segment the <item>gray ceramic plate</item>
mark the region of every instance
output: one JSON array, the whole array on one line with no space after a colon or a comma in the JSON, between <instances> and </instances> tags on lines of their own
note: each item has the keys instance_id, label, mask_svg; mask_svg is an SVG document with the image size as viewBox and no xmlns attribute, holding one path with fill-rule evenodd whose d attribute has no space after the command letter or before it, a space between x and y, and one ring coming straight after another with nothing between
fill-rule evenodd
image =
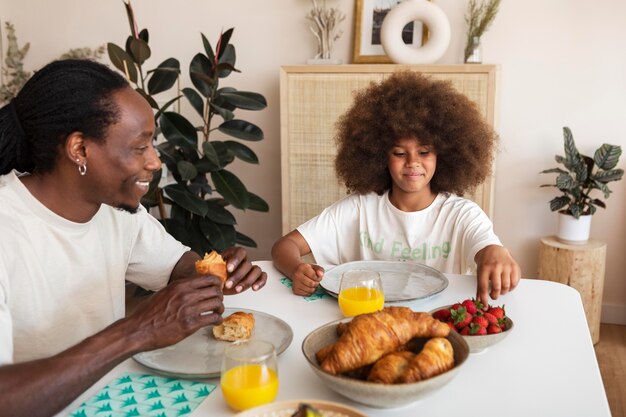
<instances>
[{"instance_id":1,"label":"gray ceramic plate","mask_svg":"<svg viewBox=\"0 0 626 417\"><path fill-rule=\"evenodd\" d=\"M185 378L208 378L219 377L224 347L232 342L215 340L212 333L212 326L207 326L176 344L162 349L140 353L133 356L134 360L157 373L169 376ZM287 349L293 339L293 331L287 323L276 317L262 312L240 308L226 308L223 315L224 318L237 311L253 313L255 318L255 325L251 338L269 341L274 344L278 355Z\"/></svg>"},{"instance_id":2,"label":"gray ceramic plate","mask_svg":"<svg viewBox=\"0 0 626 417\"><path fill-rule=\"evenodd\" d=\"M397 302L424 299L432 296L444 290L448 285L448 280L442 273L435 269L422 264L411 262L379 261L355 261L342 264L326 271L320 285L324 290L333 296L337 297L342 274L347 271L357 269L373 270L379 272L383 283L383 291L385 295L385 302Z\"/></svg>"}]
</instances>

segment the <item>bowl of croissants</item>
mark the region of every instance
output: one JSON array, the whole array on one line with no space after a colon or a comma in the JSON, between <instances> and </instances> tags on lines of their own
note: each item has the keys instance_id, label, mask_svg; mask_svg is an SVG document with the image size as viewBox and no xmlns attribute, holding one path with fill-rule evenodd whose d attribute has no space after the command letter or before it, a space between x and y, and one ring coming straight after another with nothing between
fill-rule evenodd
<instances>
[{"instance_id":1,"label":"bowl of croissants","mask_svg":"<svg viewBox=\"0 0 626 417\"><path fill-rule=\"evenodd\" d=\"M302 342L302 352L316 375L331 389L352 400L375 408L394 408L407 405L440 388L452 379L469 356L469 346L457 332L451 331L449 326L434 318L429 313L412 311L409 307L392 306L373 313L362 314L353 318L339 320L325 324L308 334Z\"/></svg>"}]
</instances>

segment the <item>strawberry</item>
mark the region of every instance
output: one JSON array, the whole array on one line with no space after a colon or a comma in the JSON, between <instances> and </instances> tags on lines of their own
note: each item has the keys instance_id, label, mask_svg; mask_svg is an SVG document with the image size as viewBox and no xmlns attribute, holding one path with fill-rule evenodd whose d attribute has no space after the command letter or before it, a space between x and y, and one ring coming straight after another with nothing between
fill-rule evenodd
<instances>
[{"instance_id":1,"label":"strawberry","mask_svg":"<svg viewBox=\"0 0 626 417\"><path fill-rule=\"evenodd\" d=\"M466 326L461 329L460 329L459 333L462 335L470 335L470 326Z\"/></svg>"},{"instance_id":2,"label":"strawberry","mask_svg":"<svg viewBox=\"0 0 626 417\"><path fill-rule=\"evenodd\" d=\"M448 309L442 309L433 313L433 317L441 321L446 322L450 319L451 315L450 310Z\"/></svg>"},{"instance_id":3,"label":"strawberry","mask_svg":"<svg viewBox=\"0 0 626 417\"><path fill-rule=\"evenodd\" d=\"M479 327L475 334L476 335L486 335L487 333L487 329L484 327Z\"/></svg>"},{"instance_id":4,"label":"strawberry","mask_svg":"<svg viewBox=\"0 0 626 417\"><path fill-rule=\"evenodd\" d=\"M477 307L474 301L470 299L467 299L463 301L462 304L466 309L467 312L472 315L476 314L477 310Z\"/></svg>"},{"instance_id":5,"label":"strawberry","mask_svg":"<svg viewBox=\"0 0 626 417\"><path fill-rule=\"evenodd\" d=\"M461 329L466 326L470 323L472 319L472 315L467 312L465 306L461 306L456 309L451 310L451 316L457 329Z\"/></svg>"},{"instance_id":6,"label":"strawberry","mask_svg":"<svg viewBox=\"0 0 626 417\"><path fill-rule=\"evenodd\" d=\"M479 326L479 327L486 328L489 326L489 322L488 321L484 316L480 315L475 315L472 320L472 324L475 324Z\"/></svg>"},{"instance_id":7,"label":"strawberry","mask_svg":"<svg viewBox=\"0 0 626 417\"><path fill-rule=\"evenodd\" d=\"M487 320L490 325L498 325L498 319L492 314L488 312L483 313L483 317Z\"/></svg>"},{"instance_id":8,"label":"strawberry","mask_svg":"<svg viewBox=\"0 0 626 417\"><path fill-rule=\"evenodd\" d=\"M452 330L456 330L456 328L453 322L451 321L447 321L446 323L450 328Z\"/></svg>"},{"instance_id":9,"label":"strawberry","mask_svg":"<svg viewBox=\"0 0 626 417\"><path fill-rule=\"evenodd\" d=\"M498 319L502 319L504 318L506 314L505 315L504 305L501 307L496 306L494 307L490 307L488 310L489 313L493 315Z\"/></svg>"},{"instance_id":10,"label":"strawberry","mask_svg":"<svg viewBox=\"0 0 626 417\"><path fill-rule=\"evenodd\" d=\"M503 330L498 325L490 324L487 329L487 333L490 334L501 333Z\"/></svg>"}]
</instances>

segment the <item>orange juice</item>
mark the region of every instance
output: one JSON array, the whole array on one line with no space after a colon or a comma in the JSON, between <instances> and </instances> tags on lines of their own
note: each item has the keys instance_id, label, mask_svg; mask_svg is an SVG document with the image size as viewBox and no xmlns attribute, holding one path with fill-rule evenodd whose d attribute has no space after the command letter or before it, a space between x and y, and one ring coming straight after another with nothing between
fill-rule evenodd
<instances>
[{"instance_id":1,"label":"orange juice","mask_svg":"<svg viewBox=\"0 0 626 417\"><path fill-rule=\"evenodd\" d=\"M377 311L382 309L384 304L384 295L380 290L372 288L360 287L355 287L342 290L338 297L339 306L344 316L355 316L359 314L367 313Z\"/></svg>"},{"instance_id":2,"label":"orange juice","mask_svg":"<svg viewBox=\"0 0 626 417\"><path fill-rule=\"evenodd\" d=\"M263 365L242 365L230 369L223 374L220 382L223 395L230 407L236 410L243 410L271 402L276 398L278 390L278 377L275 371Z\"/></svg>"}]
</instances>

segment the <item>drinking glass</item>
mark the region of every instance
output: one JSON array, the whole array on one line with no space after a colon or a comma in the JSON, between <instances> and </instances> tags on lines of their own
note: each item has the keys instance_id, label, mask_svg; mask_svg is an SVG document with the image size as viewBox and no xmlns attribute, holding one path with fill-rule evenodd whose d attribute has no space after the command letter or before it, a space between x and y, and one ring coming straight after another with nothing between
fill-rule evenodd
<instances>
[{"instance_id":1,"label":"drinking glass","mask_svg":"<svg viewBox=\"0 0 626 417\"><path fill-rule=\"evenodd\" d=\"M279 384L276 352L273 344L260 340L236 341L225 348L222 362L220 384L225 401L233 410L240 411L271 402L276 398Z\"/></svg>"},{"instance_id":2,"label":"drinking glass","mask_svg":"<svg viewBox=\"0 0 626 417\"><path fill-rule=\"evenodd\" d=\"M339 294L338 298L339 306L344 316L348 317L380 310L384 307L384 296L381 278L378 272L370 270L351 270L343 273L341 278Z\"/></svg>"}]
</instances>

